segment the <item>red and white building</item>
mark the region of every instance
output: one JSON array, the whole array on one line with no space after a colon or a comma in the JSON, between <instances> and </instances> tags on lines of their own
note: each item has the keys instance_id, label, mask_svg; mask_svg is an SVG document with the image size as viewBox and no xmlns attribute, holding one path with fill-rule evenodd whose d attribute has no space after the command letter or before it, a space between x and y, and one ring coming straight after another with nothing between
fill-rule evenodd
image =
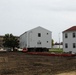
<instances>
[{"instance_id":1,"label":"red and white building","mask_svg":"<svg viewBox=\"0 0 76 75\"><path fill-rule=\"evenodd\" d=\"M70 28L65 30L64 32L63 30L63 51L66 52L76 53L76 26L74 26Z\"/></svg>"}]
</instances>

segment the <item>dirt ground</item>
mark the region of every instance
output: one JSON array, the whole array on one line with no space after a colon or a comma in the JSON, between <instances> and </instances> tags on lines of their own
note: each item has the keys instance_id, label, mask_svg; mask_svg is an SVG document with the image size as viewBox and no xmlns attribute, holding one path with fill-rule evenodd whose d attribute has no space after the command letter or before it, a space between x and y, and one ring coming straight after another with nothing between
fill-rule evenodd
<instances>
[{"instance_id":1,"label":"dirt ground","mask_svg":"<svg viewBox=\"0 0 76 75\"><path fill-rule=\"evenodd\" d=\"M1 51L0 56L0 75L76 75L76 57L64 57L50 56L33 55L25 54L27 53L17 52L10 52L2 53Z\"/></svg>"}]
</instances>

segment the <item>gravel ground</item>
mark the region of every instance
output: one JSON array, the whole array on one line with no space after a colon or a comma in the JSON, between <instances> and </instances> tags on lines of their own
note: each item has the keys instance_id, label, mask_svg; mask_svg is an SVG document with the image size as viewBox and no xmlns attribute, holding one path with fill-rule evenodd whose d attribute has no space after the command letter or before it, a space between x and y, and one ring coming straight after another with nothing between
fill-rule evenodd
<instances>
[{"instance_id":1,"label":"gravel ground","mask_svg":"<svg viewBox=\"0 0 76 75\"><path fill-rule=\"evenodd\" d=\"M30 55L25 53L19 52L10 52L2 53L1 51L0 56L0 75L76 75L76 58L74 57L64 57L52 56L48 56L34 55ZM71 74L72 72L74 74ZM68 74L69 72L70 74Z\"/></svg>"}]
</instances>

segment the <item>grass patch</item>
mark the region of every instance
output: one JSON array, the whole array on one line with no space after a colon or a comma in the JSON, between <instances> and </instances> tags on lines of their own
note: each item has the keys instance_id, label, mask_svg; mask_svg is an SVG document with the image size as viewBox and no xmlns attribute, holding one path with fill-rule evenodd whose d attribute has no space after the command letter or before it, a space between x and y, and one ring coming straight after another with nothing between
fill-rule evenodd
<instances>
[{"instance_id":1,"label":"grass patch","mask_svg":"<svg viewBox=\"0 0 76 75\"><path fill-rule=\"evenodd\" d=\"M61 53L63 52L63 49L55 48L56 49L53 48L48 50L50 51L49 52Z\"/></svg>"}]
</instances>

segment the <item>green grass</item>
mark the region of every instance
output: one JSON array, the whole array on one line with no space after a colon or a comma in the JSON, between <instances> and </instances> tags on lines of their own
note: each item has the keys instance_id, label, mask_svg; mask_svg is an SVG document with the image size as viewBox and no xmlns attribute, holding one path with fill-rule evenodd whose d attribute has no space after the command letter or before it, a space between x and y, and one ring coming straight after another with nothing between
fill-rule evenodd
<instances>
[{"instance_id":1,"label":"green grass","mask_svg":"<svg viewBox=\"0 0 76 75\"><path fill-rule=\"evenodd\" d=\"M56 49L53 48L48 50L50 51L49 52L61 53L63 52L63 49L55 48Z\"/></svg>"}]
</instances>

